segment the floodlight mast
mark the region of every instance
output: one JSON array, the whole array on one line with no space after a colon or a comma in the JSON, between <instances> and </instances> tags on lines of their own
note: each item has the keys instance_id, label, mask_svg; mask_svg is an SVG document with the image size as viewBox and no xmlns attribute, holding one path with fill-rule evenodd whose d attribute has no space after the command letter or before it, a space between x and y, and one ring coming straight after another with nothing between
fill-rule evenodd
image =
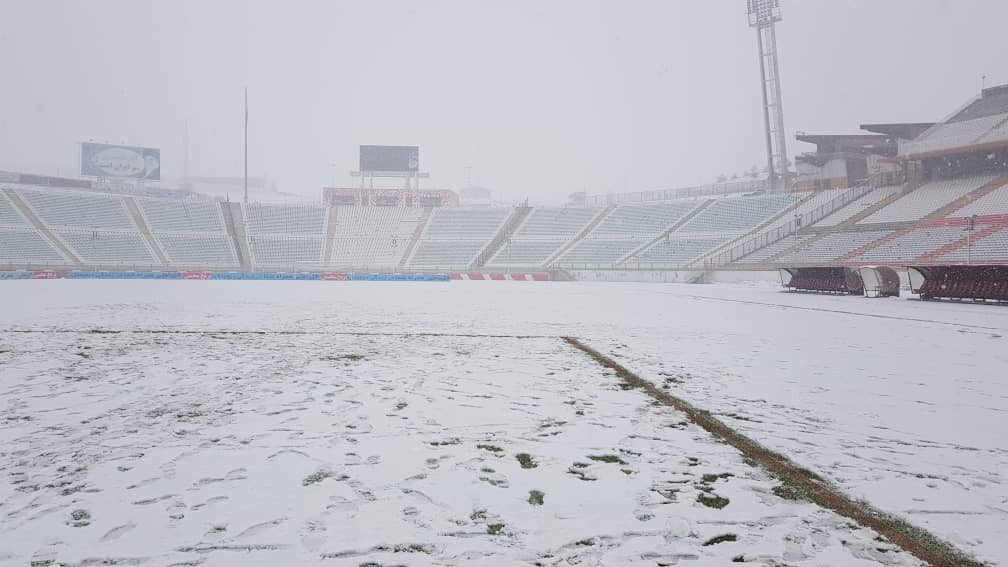
<instances>
[{"instance_id":1,"label":"floodlight mast","mask_svg":"<svg viewBox=\"0 0 1008 567\"><path fill-rule=\"evenodd\" d=\"M780 0L747 0L747 12L749 26L756 29L761 81L761 86L767 154L768 188L770 192L786 190L789 186L789 166L786 147L779 68L776 42L775 23L782 20L780 5Z\"/></svg>"}]
</instances>

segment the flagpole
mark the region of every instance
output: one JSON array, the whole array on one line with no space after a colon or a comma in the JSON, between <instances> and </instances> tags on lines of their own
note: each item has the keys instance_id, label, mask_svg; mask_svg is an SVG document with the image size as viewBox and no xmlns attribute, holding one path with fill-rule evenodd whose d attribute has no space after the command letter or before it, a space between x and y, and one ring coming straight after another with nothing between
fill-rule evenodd
<instances>
[{"instance_id":1,"label":"flagpole","mask_svg":"<svg viewBox=\"0 0 1008 567\"><path fill-rule=\"evenodd\" d=\"M247 86L244 93L245 97L244 104L244 177L243 181L244 193L244 203L248 204L248 111Z\"/></svg>"}]
</instances>

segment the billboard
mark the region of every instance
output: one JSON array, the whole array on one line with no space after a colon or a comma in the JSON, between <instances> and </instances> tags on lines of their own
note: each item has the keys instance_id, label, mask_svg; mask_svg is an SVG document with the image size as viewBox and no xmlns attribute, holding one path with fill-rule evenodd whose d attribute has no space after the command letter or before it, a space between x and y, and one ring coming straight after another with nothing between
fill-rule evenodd
<instances>
[{"instance_id":1,"label":"billboard","mask_svg":"<svg viewBox=\"0 0 1008 567\"><path fill-rule=\"evenodd\" d=\"M92 143L85 142L81 144L81 176L102 177L129 178L148 180L160 180L160 149Z\"/></svg>"},{"instance_id":2,"label":"billboard","mask_svg":"<svg viewBox=\"0 0 1008 567\"><path fill-rule=\"evenodd\" d=\"M360 171L365 172L417 172L419 168L419 148L415 146L386 146L360 145Z\"/></svg>"}]
</instances>

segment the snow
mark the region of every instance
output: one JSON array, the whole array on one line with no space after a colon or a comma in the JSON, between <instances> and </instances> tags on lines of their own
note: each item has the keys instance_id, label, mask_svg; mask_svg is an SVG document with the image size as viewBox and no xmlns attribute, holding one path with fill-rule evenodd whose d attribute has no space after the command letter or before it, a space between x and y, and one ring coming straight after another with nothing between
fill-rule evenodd
<instances>
[{"instance_id":1,"label":"snow","mask_svg":"<svg viewBox=\"0 0 1008 567\"><path fill-rule=\"evenodd\" d=\"M1008 556L1008 495L1004 475L1008 458L1005 430L1008 310L990 306L789 294L770 286L511 282L394 283L382 282L9 281L0 289L0 564L136 559L145 563L385 565L559 563L723 564L740 555L758 564L917 565L915 560L830 512L772 495L776 481L673 411L635 390L621 390L617 378L556 337L573 334L661 385L885 510L899 514L995 564ZM730 501L722 510L703 506L696 497L708 490ZM703 546L710 537L734 533L738 541ZM531 489L544 492L542 507L528 503ZM518 453L530 454L538 466L521 468ZM627 464L591 460L591 456L613 456Z\"/></svg>"}]
</instances>

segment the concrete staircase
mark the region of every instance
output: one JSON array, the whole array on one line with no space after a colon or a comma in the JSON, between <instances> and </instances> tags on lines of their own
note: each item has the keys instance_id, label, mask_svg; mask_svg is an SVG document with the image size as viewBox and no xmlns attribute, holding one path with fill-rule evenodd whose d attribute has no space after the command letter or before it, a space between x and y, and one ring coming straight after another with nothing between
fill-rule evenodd
<instances>
[{"instance_id":1,"label":"concrete staircase","mask_svg":"<svg viewBox=\"0 0 1008 567\"><path fill-rule=\"evenodd\" d=\"M226 229L239 262L240 269L244 271L251 271L252 265L245 225L242 213L241 204L234 202L221 202L220 205L222 209Z\"/></svg>"},{"instance_id":2,"label":"concrete staircase","mask_svg":"<svg viewBox=\"0 0 1008 567\"><path fill-rule=\"evenodd\" d=\"M60 252L61 255L67 260L68 264L74 267L81 267L83 264L80 258L60 239L53 234L15 190L7 188L2 189L4 193L12 203L30 223L41 236Z\"/></svg>"},{"instance_id":3,"label":"concrete staircase","mask_svg":"<svg viewBox=\"0 0 1008 567\"><path fill-rule=\"evenodd\" d=\"M852 226L865 219L916 189L923 185L925 181L919 180L907 184L903 190L896 193L883 200L876 203L833 227L829 227L831 231L837 229L847 228Z\"/></svg>"},{"instance_id":4,"label":"concrete staircase","mask_svg":"<svg viewBox=\"0 0 1008 567\"><path fill-rule=\"evenodd\" d=\"M629 252L615 263L616 267L622 265L630 259L667 237L691 220L697 215L712 204L715 200L709 199L704 201L695 207L684 216L676 221L669 227L653 238Z\"/></svg>"},{"instance_id":5,"label":"concrete staircase","mask_svg":"<svg viewBox=\"0 0 1008 567\"><path fill-rule=\"evenodd\" d=\"M327 227L323 251L323 265L329 265L331 260L332 251L334 244L335 233L337 229L338 213L338 207L330 206L327 213L326 227Z\"/></svg>"},{"instance_id":6,"label":"concrete staircase","mask_svg":"<svg viewBox=\"0 0 1008 567\"><path fill-rule=\"evenodd\" d=\"M126 196L123 200L130 216L148 247L155 255L157 259L162 266L167 266L169 263L168 259L152 234L146 220L139 209L134 199Z\"/></svg>"},{"instance_id":7,"label":"concrete staircase","mask_svg":"<svg viewBox=\"0 0 1008 567\"><path fill-rule=\"evenodd\" d=\"M1008 183L1008 176L1004 176L987 183L959 199L936 211L926 218L930 220L947 216L969 205L990 193L1000 188Z\"/></svg>"},{"instance_id":8,"label":"concrete staircase","mask_svg":"<svg viewBox=\"0 0 1008 567\"><path fill-rule=\"evenodd\" d=\"M480 251L471 267L474 268L483 268L487 263L511 237L528 217L533 209L532 207L525 206L523 207L515 207L509 217L501 227L489 244Z\"/></svg>"},{"instance_id":9,"label":"concrete staircase","mask_svg":"<svg viewBox=\"0 0 1008 567\"><path fill-rule=\"evenodd\" d=\"M617 204L612 204L599 212L582 230L577 233L573 239L565 244L544 261L543 266L549 266L561 257L578 242L584 238L590 233L617 208Z\"/></svg>"},{"instance_id":10,"label":"concrete staircase","mask_svg":"<svg viewBox=\"0 0 1008 567\"><path fill-rule=\"evenodd\" d=\"M433 211L433 207L425 207L422 215L417 224L413 235L406 249L398 266L400 270L404 269L412 258L421 237L429 223Z\"/></svg>"},{"instance_id":11,"label":"concrete staircase","mask_svg":"<svg viewBox=\"0 0 1008 567\"><path fill-rule=\"evenodd\" d=\"M975 244L978 240L995 233L1005 228L1005 226L1000 224L990 224L981 229L974 231L971 235L965 236L934 251L914 259L913 263L929 263L946 254L965 247L972 241Z\"/></svg>"},{"instance_id":12,"label":"concrete staircase","mask_svg":"<svg viewBox=\"0 0 1008 567\"><path fill-rule=\"evenodd\" d=\"M909 226L906 226L887 236L858 249L838 259L839 262L849 261L862 254L898 238L919 227L925 227L938 220L943 218L1008 183L1008 177L1001 177L983 185L975 190L943 207L936 210ZM954 249L958 246L943 250L961 241L961 245L965 245L966 239L965 237L941 249L941 255ZM872 224L863 226L867 228L885 228L885 225ZM920 257L937 257L939 250ZM976 233L984 232L984 236L997 230L987 232L981 230ZM906 191L897 196L900 197L911 191ZM913 188L917 188L924 183L920 183Z\"/></svg>"}]
</instances>

